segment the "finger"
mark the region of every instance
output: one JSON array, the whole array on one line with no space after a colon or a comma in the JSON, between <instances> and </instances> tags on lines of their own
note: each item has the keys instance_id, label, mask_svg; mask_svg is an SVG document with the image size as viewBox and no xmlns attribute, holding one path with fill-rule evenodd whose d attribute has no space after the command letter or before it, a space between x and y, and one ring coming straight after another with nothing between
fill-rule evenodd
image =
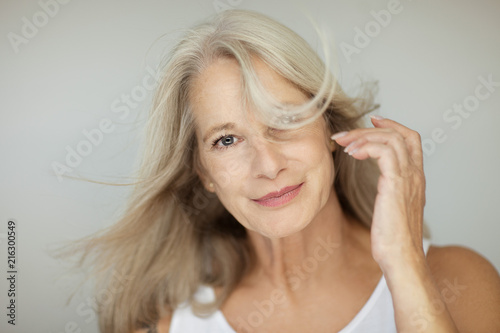
<instances>
[{"instance_id":1,"label":"finger","mask_svg":"<svg viewBox=\"0 0 500 333\"><path fill-rule=\"evenodd\" d=\"M394 130L387 128L357 128L349 131L348 131L337 133L331 136L331 138L341 145L344 146L348 145L351 142L357 138L365 133L387 132L388 133Z\"/></svg>"},{"instance_id":2,"label":"finger","mask_svg":"<svg viewBox=\"0 0 500 333\"><path fill-rule=\"evenodd\" d=\"M393 146L375 142L370 142L368 141L351 152L351 156L357 159L362 160L369 158L373 158L376 159L381 173L384 176L393 179L399 178L401 174L399 163L396 152Z\"/></svg>"},{"instance_id":3,"label":"finger","mask_svg":"<svg viewBox=\"0 0 500 333\"><path fill-rule=\"evenodd\" d=\"M423 167L423 155L422 148L421 137L419 133L393 120L385 118L378 116L372 116L371 119L373 125L378 128L392 128L400 133L407 143L409 151L410 158L419 166Z\"/></svg>"},{"instance_id":4,"label":"finger","mask_svg":"<svg viewBox=\"0 0 500 333\"><path fill-rule=\"evenodd\" d=\"M410 159L407 145L403 137L399 133L394 130L390 129L389 131L369 131L361 132L361 131L356 134L351 136L350 143L348 143L344 151L345 152L350 154L352 152L357 148L363 145L367 142L373 142L392 146L396 153L397 160L401 171L407 170L410 163Z\"/></svg>"}]
</instances>

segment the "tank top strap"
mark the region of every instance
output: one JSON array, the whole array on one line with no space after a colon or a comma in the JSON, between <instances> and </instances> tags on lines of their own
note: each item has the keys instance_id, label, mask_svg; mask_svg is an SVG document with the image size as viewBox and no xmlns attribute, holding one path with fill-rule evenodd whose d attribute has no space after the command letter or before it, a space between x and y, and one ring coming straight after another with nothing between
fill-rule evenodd
<instances>
[{"instance_id":1,"label":"tank top strap","mask_svg":"<svg viewBox=\"0 0 500 333\"><path fill-rule=\"evenodd\" d=\"M431 240L428 238L423 238L423 249L426 256L428 252L428 250L431 244Z\"/></svg>"},{"instance_id":2,"label":"tank top strap","mask_svg":"<svg viewBox=\"0 0 500 333\"><path fill-rule=\"evenodd\" d=\"M347 326L342 329L339 333L359 333L363 332L378 333L396 333L392 298L384 277L382 276L378 284L367 302L359 312ZM174 311L170 329L170 333L236 333L226 320L222 312L218 310L210 316L202 318L195 315L192 310L189 304L184 304ZM195 299L201 302L212 302L215 298L215 291L209 286L201 286L195 295ZM423 249L426 256L431 243L430 239L423 238Z\"/></svg>"},{"instance_id":3,"label":"tank top strap","mask_svg":"<svg viewBox=\"0 0 500 333\"><path fill-rule=\"evenodd\" d=\"M201 317L195 315L189 303L186 302L174 311L171 322L170 329L170 333L236 333L229 324L220 310L217 310L209 316ZM201 285L193 297L201 303L207 303L215 301L215 292L213 288L206 285Z\"/></svg>"}]
</instances>

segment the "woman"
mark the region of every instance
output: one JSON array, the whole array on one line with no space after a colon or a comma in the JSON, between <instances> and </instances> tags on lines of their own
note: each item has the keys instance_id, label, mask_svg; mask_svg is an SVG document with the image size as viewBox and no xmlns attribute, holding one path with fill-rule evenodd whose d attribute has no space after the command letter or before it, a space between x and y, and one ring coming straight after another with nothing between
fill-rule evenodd
<instances>
[{"instance_id":1,"label":"woman","mask_svg":"<svg viewBox=\"0 0 500 333\"><path fill-rule=\"evenodd\" d=\"M260 14L232 9L189 31L169 56L150 118L139 182L122 220L108 231L86 243L84 258L94 254L103 289L121 282L124 286L100 303L100 328L105 332L500 332L500 277L490 263L475 252L461 247L434 247L423 236L423 214L425 187L419 134L390 119L372 116L373 128L362 128L362 116L374 109L369 98L351 99L340 90L322 61L303 39L287 28Z\"/></svg>"}]
</instances>

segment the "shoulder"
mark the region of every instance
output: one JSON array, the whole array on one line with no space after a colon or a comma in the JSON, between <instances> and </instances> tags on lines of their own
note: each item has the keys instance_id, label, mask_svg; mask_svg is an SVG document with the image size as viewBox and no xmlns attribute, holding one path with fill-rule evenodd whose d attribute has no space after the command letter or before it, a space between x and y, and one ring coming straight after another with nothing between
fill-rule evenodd
<instances>
[{"instance_id":1,"label":"shoulder","mask_svg":"<svg viewBox=\"0 0 500 333\"><path fill-rule=\"evenodd\" d=\"M434 277L449 278L450 274L457 278L461 278L470 282L481 280L485 283L488 279L492 284L500 283L500 277L494 266L484 257L472 249L462 246L430 246L427 255L427 261Z\"/></svg>"},{"instance_id":2,"label":"shoulder","mask_svg":"<svg viewBox=\"0 0 500 333\"><path fill-rule=\"evenodd\" d=\"M464 332L491 332L500 330L500 318L498 314L500 310L500 276L494 266L483 256L471 249L460 246L430 246L427 255L427 260L431 273L444 301L458 328Z\"/></svg>"},{"instance_id":3,"label":"shoulder","mask_svg":"<svg viewBox=\"0 0 500 333\"><path fill-rule=\"evenodd\" d=\"M168 314L162 317L159 321L157 325L157 333L168 333L170 329L170 326L172 315L173 314L169 313Z\"/></svg>"}]
</instances>

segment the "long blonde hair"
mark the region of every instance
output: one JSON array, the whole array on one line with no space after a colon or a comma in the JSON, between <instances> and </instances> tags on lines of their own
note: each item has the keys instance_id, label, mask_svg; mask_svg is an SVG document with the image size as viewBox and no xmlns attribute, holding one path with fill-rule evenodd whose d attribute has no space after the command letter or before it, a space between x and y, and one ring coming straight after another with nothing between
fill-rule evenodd
<instances>
[{"instance_id":1,"label":"long blonde hair","mask_svg":"<svg viewBox=\"0 0 500 333\"><path fill-rule=\"evenodd\" d=\"M103 332L128 332L157 321L167 311L171 311L184 301L191 302L198 313L209 313L221 305L244 275L252 268L254 258L246 236L246 230L225 209L216 197L205 190L195 171L199 163L193 122L188 103L190 83L217 57L231 57L237 60L242 69L242 86L248 101L260 107L264 100L249 59L253 56L259 57L272 69L312 97L308 105L290 111L295 117L282 119L284 114L273 113L264 120L279 126L297 126L318 116L325 117L332 133L363 127L362 116L375 109L372 96L368 94L360 98L349 98L338 86L331 73L317 54L300 36L281 24L259 13L241 10L228 10L189 30L172 51L162 69L163 76L157 91L147 126L143 154L137 182L123 215L116 224L92 237L84 239L75 245L81 256L80 264L91 263L99 290L124 282L118 280L127 277L127 284L118 292L110 293L105 302L99 303L99 325ZM344 211L367 227L370 226L376 190L378 168L371 160L359 161L336 149L333 154L336 173L334 187ZM193 300L193 295L202 283L222 287L222 292L214 303L204 307ZM319 111L310 117L311 103L317 106ZM109 274L118 270L122 275Z\"/></svg>"}]
</instances>

